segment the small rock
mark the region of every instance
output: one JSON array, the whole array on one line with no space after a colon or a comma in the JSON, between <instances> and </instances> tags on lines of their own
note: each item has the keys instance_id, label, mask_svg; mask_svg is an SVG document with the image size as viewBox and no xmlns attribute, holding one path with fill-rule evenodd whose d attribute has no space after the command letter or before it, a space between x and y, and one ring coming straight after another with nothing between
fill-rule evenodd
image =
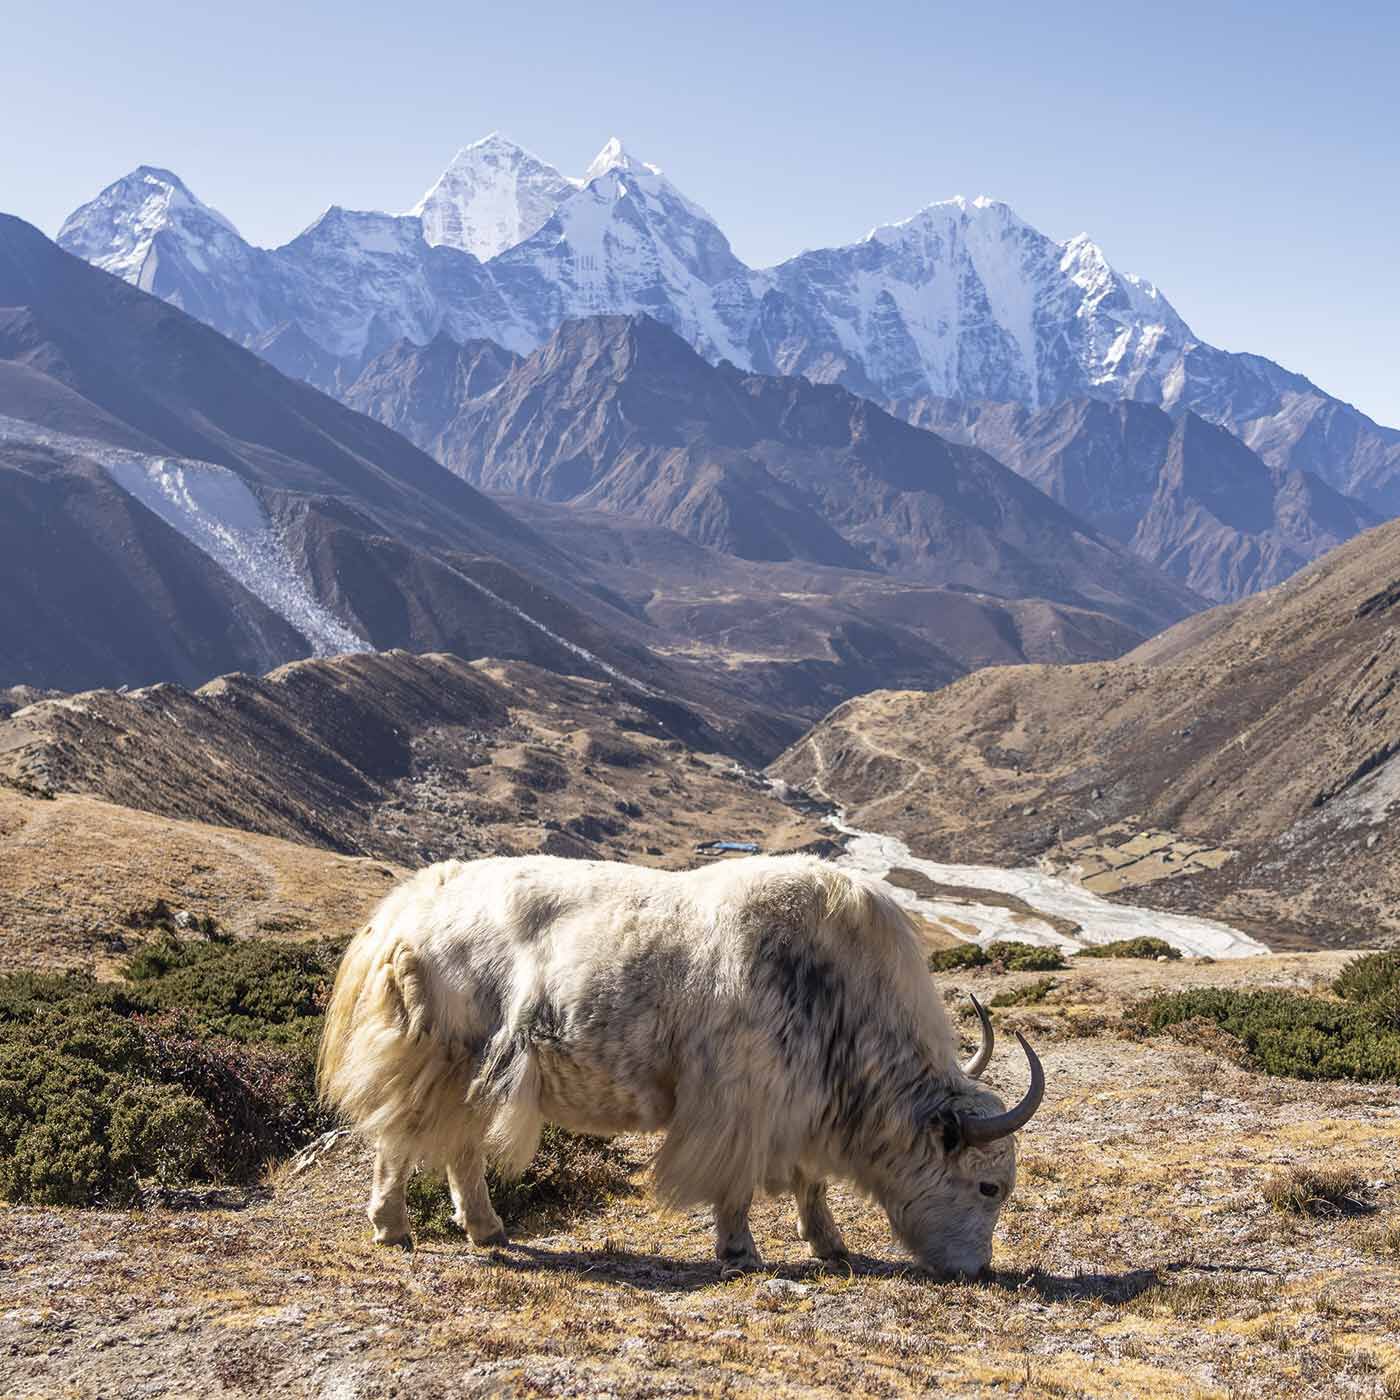
<instances>
[{"instance_id":1,"label":"small rock","mask_svg":"<svg viewBox=\"0 0 1400 1400\"><path fill-rule=\"evenodd\" d=\"M763 1291L770 1296L802 1298L808 1296L812 1290L811 1286L782 1278L770 1278L761 1286Z\"/></svg>"}]
</instances>

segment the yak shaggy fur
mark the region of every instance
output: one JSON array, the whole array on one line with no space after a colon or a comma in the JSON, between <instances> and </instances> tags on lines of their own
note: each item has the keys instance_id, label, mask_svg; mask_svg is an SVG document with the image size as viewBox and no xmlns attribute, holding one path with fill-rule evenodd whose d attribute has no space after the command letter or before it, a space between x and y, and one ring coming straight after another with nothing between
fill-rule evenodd
<instances>
[{"instance_id":1,"label":"yak shaggy fur","mask_svg":"<svg viewBox=\"0 0 1400 1400\"><path fill-rule=\"evenodd\" d=\"M825 1177L848 1178L882 1203L899 1237L933 1270L973 1273L986 1265L995 1218L1015 1182L1011 1139L976 1149L957 1142L956 1115L999 1113L1002 1102L961 1072L954 1035L908 917L877 883L810 857L751 857L682 872L538 856L440 862L392 890L345 953L328 1007L319 1064L322 1093L380 1149L370 1213L378 1239L407 1242L402 1183L416 1161L446 1167L462 1225L478 1242L504 1239L480 1170L487 1154L508 1174L528 1164L546 1121L583 1134L666 1131L653 1165L657 1190L667 1203L714 1203L721 1260L749 1267L757 1262L745 1216L755 1192L796 1191L803 1235L820 1255L844 1249L825 1203Z\"/></svg>"}]
</instances>

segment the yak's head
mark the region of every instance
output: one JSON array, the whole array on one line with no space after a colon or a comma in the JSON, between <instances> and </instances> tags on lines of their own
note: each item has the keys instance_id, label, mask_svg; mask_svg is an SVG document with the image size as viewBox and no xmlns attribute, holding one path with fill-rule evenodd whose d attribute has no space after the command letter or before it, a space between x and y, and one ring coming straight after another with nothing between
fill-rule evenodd
<instances>
[{"instance_id":1,"label":"yak's head","mask_svg":"<svg viewBox=\"0 0 1400 1400\"><path fill-rule=\"evenodd\" d=\"M1000 1212L1017 1181L1014 1133L1027 1123L1040 1105L1045 1088L1042 1066L1029 1044L1017 1033L1031 1070L1031 1083L1023 1100L1009 1111L996 1095L975 1082L992 1055L993 1035L990 1021L983 1007L973 998L982 1026L982 1046L962 1069L969 1082L946 1097L918 1124L913 1149L896 1174L892 1190L881 1196L896 1235L930 1273L941 1279L976 1278L990 1264L993 1232Z\"/></svg>"}]
</instances>

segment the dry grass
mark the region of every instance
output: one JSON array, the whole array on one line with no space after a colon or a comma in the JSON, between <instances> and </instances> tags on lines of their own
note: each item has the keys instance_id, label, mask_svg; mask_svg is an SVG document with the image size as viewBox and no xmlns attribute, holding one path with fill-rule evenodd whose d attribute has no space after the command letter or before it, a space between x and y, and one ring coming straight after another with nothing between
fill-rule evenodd
<instances>
[{"instance_id":1,"label":"dry grass","mask_svg":"<svg viewBox=\"0 0 1400 1400\"><path fill-rule=\"evenodd\" d=\"M195 1375L209 1396L559 1395L908 1396L1387 1396L1400 1369L1400 1194L1391 1183L1366 1188L1376 1213L1366 1218L1275 1210L1260 1192L1271 1176L1323 1175L1344 1159L1357 1182L1392 1183L1400 1135L1392 1087L1297 1083L1258 1077L1192 1045L1040 1032L1051 1094L1024 1138L1019 1186L999 1226L993 1276L979 1285L934 1285L895 1248L880 1211L842 1186L832 1202L853 1253L849 1269L817 1267L795 1237L790 1202L759 1202L753 1227L768 1270L721 1284L707 1212L665 1213L644 1190L650 1140L622 1140L623 1191L604 1191L589 1208L517 1224L518 1244L489 1252L423 1232L413 1255L373 1248L362 1212L369 1162L348 1148L299 1176L280 1171L239 1209L153 1210L134 1214L10 1209L0 1227L0 1346L7 1395L169 1394ZM1070 1004L1092 1001L1107 1015L1157 977L1297 982L1336 971L1328 960L1291 958L1202 969L1123 964L1057 974ZM1016 1093L1025 1072L1012 1053L998 1052L990 1080L1003 1093ZM997 1015L1000 1030L1024 1017L1055 1018L1038 1004ZM978 994L1019 979L976 973Z\"/></svg>"}]
</instances>

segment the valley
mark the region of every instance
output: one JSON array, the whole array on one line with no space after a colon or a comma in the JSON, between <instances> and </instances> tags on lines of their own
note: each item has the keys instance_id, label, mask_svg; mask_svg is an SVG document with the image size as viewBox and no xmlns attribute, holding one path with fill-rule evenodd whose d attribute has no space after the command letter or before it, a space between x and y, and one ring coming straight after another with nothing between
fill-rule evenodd
<instances>
[{"instance_id":1,"label":"valley","mask_svg":"<svg viewBox=\"0 0 1400 1400\"><path fill-rule=\"evenodd\" d=\"M996 198L953 196L841 233L862 207L909 209L1006 119L1020 126L987 169L1033 162L1025 207L1054 228L1078 202L1187 282L1214 258L1264 258L1236 236L1244 191L1266 183L1221 129L1200 140L1169 226L1129 217L1240 79L1184 87L1146 56L1180 37L1159 26L1121 73L1135 100L1076 126L1095 90L1096 34L1034 99L1001 71L1019 23L954 68L962 16L943 16L906 94L896 75L913 12L845 49L813 112L781 75L820 69L802 38L852 15L795 16L736 111L771 136L721 147L713 111L687 158L715 187L717 218L615 137L571 175L497 132L464 146L411 206L435 101L472 115L507 74L542 131L550 46L570 37L562 94L582 82L626 113L672 36L639 59L600 12L531 17L508 56L492 45L522 19L503 10L433 65L421 48L463 18L353 12L318 26L316 62L296 56L297 15L245 16L264 54L258 129L197 63L146 77L152 111L196 81L187 139L122 156L137 131L85 121L76 180L112 159L204 159L196 186L290 238L249 237L165 165L140 164L61 219L0 218L0 1395L58 1397L671 1397L1400 1398L1400 433L1271 358L1205 340L1151 280L1120 270L1090 235L1051 236ZM887 92L924 125L900 177L862 131ZM122 76L181 48L172 16L146 15L135 51L93 47ZM415 871L487 857L541 857L534 889L447 865L382 905ZM327 100L318 73L385 22L361 85ZM796 253L746 254L768 187L802 194L774 225ZM285 208L330 186L370 201L392 169L395 208ZM883 71L852 119L842 83L879 36ZM659 109L711 95L697 43ZM1276 334L1243 280L1192 308L1226 327L1231 296ZM705 14L738 76L751 18ZM1272 15L1246 57L1259 90L1288 19ZM669 1198L661 1140L634 1128L664 1123L690 1178ZM1292 138L1269 183L1307 180L1307 143ZM318 114L297 121L273 126L288 91ZM967 71L979 97L933 114ZM544 1129L518 1178L501 1161ZM632 865L697 875L624 883Z\"/></svg>"}]
</instances>

